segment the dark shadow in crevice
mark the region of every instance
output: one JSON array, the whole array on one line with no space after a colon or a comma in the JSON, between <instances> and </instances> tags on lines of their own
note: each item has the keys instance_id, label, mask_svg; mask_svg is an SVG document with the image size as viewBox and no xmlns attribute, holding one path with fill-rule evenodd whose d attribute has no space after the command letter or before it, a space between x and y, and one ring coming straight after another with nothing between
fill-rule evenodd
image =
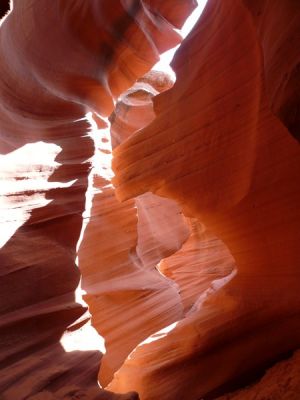
<instances>
[{"instance_id":1,"label":"dark shadow in crevice","mask_svg":"<svg viewBox=\"0 0 300 400\"><path fill-rule=\"evenodd\" d=\"M254 369L249 371L245 374L241 375L233 380L227 382L223 385L215 389L200 399L197 400L216 400L220 397L233 392L246 389L249 386L257 384L263 377L268 369L272 367L277 363L288 359L293 356L293 351L292 351L281 354L281 355L258 366Z\"/></svg>"},{"instance_id":2,"label":"dark shadow in crevice","mask_svg":"<svg viewBox=\"0 0 300 400\"><path fill-rule=\"evenodd\" d=\"M0 7L0 19L7 14L7 13L10 9L10 1L8 0L1 0Z\"/></svg>"}]
</instances>

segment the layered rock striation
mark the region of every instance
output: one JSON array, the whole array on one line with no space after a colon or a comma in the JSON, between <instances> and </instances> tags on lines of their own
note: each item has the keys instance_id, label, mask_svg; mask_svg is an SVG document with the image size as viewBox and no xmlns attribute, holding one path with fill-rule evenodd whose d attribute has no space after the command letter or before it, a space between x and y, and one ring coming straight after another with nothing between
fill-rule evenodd
<instances>
[{"instance_id":1,"label":"layered rock striation","mask_svg":"<svg viewBox=\"0 0 300 400\"><path fill-rule=\"evenodd\" d=\"M154 98L155 120L115 149L113 165L118 198L125 200L149 191L164 197L172 198L181 206L186 216L196 218L225 243L237 266L237 274L220 289L217 285L197 302L197 310L180 321L169 333L146 345L139 346L115 376L110 389L136 387L143 399L168 398L196 399L222 391L229 382L237 381L299 346L300 321L299 317L300 301L298 292L300 255L298 249L300 209L299 173L300 169L299 145L288 128L296 122L295 114L281 113L291 104L298 103L291 84L299 76L297 69L298 57L292 44L300 10L293 2L271 4L267 2L260 3L210 1L196 26L177 52L172 65L177 78L174 88ZM275 23L283 15L281 31ZM284 51L289 54L279 60L279 54ZM290 18L290 23L284 26L285 18Z\"/></svg>"},{"instance_id":2,"label":"layered rock striation","mask_svg":"<svg viewBox=\"0 0 300 400\"><path fill-rule=\"evenodd\" d=\"M1 70L0 148L1 154L1 224L0 280L1 298L0 304L1 320L0 332L1 353L1 369L10 375L10 366L23 360L25 364L31 360L27 356L40 351L51 352L52 343L57 343L66 328L86 311L81 304L76 303L74 293L81 275L76 265L76 247L81 233L89 175L95 150L95 144L91 134L93 127L86 113L107 116L113 111L115 99L139 77L145 74L158 59L159 53L177 44L181 39L175 28L179 28L195 5L193 1L178 1L174 4L155 2L116 2L113 8L111 2L83 1L66 2L41 0L25 2L15 0L13 10L1 22L0 66ZM5 381L0 388L5 399L12 399L10 388L14 381ZM18 395L20 400L34 394L44 386L34 386Z\"/></svg>"},{"instance_id":3,"label":"layered rock striation","mask_svg":"<svg viewBox=\"0 0 300 400\"><path fill-rule=\"evenodd\" d=\"M0 322L0 389L4 400L48 400L81 398L94 399L189 400L215 397L230 391L300 345L299 249L300 198L299 103L299 53L297 49L300 23L300 8L294 1L209 0L200 20L177 52L172 65L176 75L176 82L164 74L150 70L162 53L180 42L179 29L195 6L194 0L158 1L106 1L14 0L12 11L0 23L0 149L1 155ZM101 360L99 382L110 391L99 390L95 385L100 355L97 351L67 353L59 343L72 338L71 330L88 339L86 307L76 302L74 294L80 279L93 326L104 339L106 351ZM278 387L266 392L260 389L278 376L274 370L254 387L226 398L262 398L280 394ZM298 364L297 354L284 371L293 377ZM284 384L293 397L298 388L294 385Z\"/></svg>"},{"instance_id":4,"label":"layered rock striation","mask_svg":"<svg viewBox=\"0 0 300 400\"><path fill-rule=\"evenodd\" d=\"M230 274L234 268L234 261L223 243L211 234L197 221L185 217L176 203L168 199L147 193L122 203L117 201L111 181L111 161L107 131L100 128L98 133L99 145L98 151L99 161L95 163L93 177L92 202L89 221L79 251L79 264L82 275L82 287L87 293L84 298L92 315L92 324L105 339L106 353L102 359L99 378L102 385L106 386L112 381L114 374L140 343L153 340L152 335L178 322L193 306L200 294L204 293L214 279L222 278ZM147 75L121 96L111 117L111 129L112 143L116 145L125 140L133 133L150 123L154 118L152 98L160 91L170 88L171 82L167 75L154 71Z\"/></svg>"}]
</instances>

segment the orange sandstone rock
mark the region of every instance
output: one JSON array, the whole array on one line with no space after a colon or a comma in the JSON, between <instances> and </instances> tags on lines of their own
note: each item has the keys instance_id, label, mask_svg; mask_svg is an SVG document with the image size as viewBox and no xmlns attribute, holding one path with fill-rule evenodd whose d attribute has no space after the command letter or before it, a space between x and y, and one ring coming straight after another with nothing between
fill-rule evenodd
<instances>
[{"instance_id":1,"label":"orange sandstone rock","mask_svg":"<svg viewBox=\"0 0 300 400\"><path fill-rule=\"evenodd\" d=\"M299 58L298 43L300 11L295 1L210 0L199 22L178 51L173 64L177 79L173 87L168 77L156 72L145 75L163 52L181 41L177 31L195 6L194 0L175 0L105 1L15 0L13 11L2 21L0 29L0 150L1 154L0 273L0 343L1 393L5 400L34 400L83 398L98 399L137 399L136 390L142 400L190 400L217 396L244 378L300 345L299 251L300 195L299 183L300 161L299 144ZM68 326L84 313L85 308L75 302L74 292L81 277L75 263L78 248L79 265L93 324L104 337L107 351L101 362L100 382L119 394L99 390L93 386L100 354L67 354L57 342ZM111 149L108 129L102 117L110 116L115 175L112 186ZM259 396L251 389L244 396Z\"/></svg>"},{"instance_id":2,"label":"orange sandstone rock","mask_svg":"<svg viewBox=\"0 0 300 400\"><path fill-rule=\"evenodd\" d=\"M18 396L10 394L10 387L18 377L0 385L6 400L21 400L47 389L43 384L35 384L35 369L26 366L30 361L28 357L41 351L50 352L53 344L58 342L67 326L75 321L86 309L76 303L74 293L81 277L75 262L77 242L81 233L88 181L95 145L91 136L91 124L86 112L93 112L100 122L99 115L107 116L113 111L114 102L123 91L131 86L139 76L144 75L158 59L159 53L179 43L181 38L175 28L180 27L196 4L193 0L177 1L175 7L155 1L141 2L115 1L113 7L111 1L77 0L70 2L41 0L15 1L12 12L0 23L0 98L1 207L0 220L0 314L1 370L12 367L9 373L14 374L14 364L24 360L25 369L34 379L21 381ZM49 370L41 371L41 381L48 376ZM22 381L27 389L22 392Z\"/></svg>"},{"instance_id":3,"label":"orange sandstone rock","mask_svg":"<svg viewBox=\"0 0 300 400\"><path fill-rule=\"evenodd\" d=\"M93 174L93 193L90 219L84 233L84 237L79 250L79 264L82 275L82 287L88 294L84 297L92 316L92 324L105 339L106 353L102 359L100 373L100 383L105 386L112 380L114 374L121 366L128 355L143 341L153 333L180 319L183 314L183 308L175 281L165 279L156 268L160 260L178 250L190 234L189 227L178 206L171 200L159 198L150 193L141 196L134 201L127 201L123 204L117 201L110 180L112 176L109 143L107 138L108 132L100 129L97 134L99 141L98 156L95 160L95 168ZM137 129L144 126L154 118L151 98L157 91L143 79L119 99L112 121L111 132L115 143L122 141Z\"/></svg>"},{"instance_id":4,"label":"orange sandstone rock","mask_svg":"<svg viewBox=\"0 0 300 400\"><path fill-rule=\"evenodd\" d=\"M298 350L292 357L287 360L280 362L270 369L267 372L260 381L244 389L221 397L217 400L263 400L267 399L274 400L296 400L299 398L300 388L300 354Z\"/></svg>"},{"instance_id":5,"label":"orange sandstone rock","mask_svg":"<svg viewBox=\"0 0 300 400\"><path fill-rule=\"evenodd\" d=\"M114 182L119 199L125 200L149 191L176 200L187 216L196 218L202 223L227 246L237 265L237 273L221 287L216 283L196 305L193 312L170 329L141 345L132 353L109 386L113 390L137 389L142 399L196 399L220 392L226 383L236 381L300 345L299 251L300 195L299 177L300 167L299 145L288 130L289 124L277 111L277 104L291 104L289 96L298 104L289 84L279 91L274 91L271 70L276 65L280 77L286 62L276 62L279 55L267 45L275 33L275 15L278 19L285 9L284 21L293 9L292 27L276 33L281 38L274 44L292 58L291 69L297 76L295 48L288 51L300 9L289 2L263 5L259 28L253 15L241 0L222 2L210 0L197 25L179 49L172 64L177 78L174 88L154 98L154 107L157 117L151 124L136 133L115 150L113 165L116 176ZM274 112L288 125L285 127Z\"/></svg>"}]
</instances>

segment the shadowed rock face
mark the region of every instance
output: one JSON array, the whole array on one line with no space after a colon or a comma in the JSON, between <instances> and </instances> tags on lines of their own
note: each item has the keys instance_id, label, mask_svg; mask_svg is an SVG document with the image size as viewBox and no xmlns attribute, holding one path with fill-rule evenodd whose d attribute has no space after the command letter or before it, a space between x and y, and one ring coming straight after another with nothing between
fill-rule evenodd
<instances>
[{"instance_id":1,"label":"shadowed rock face","mask_svg":"<svg viewBox=\"0 0 300 400\"><path fill-rule=\"evenodd\" d=\"M268 399L275 400L298 400L300 389L300 352L298 351L289 359L281 362L272 367L259 382L244 389L225 395L217 400L251 400L255 399L260 400Z\"/></svg>"},{"instance_id":2,"label":"shadowed rock face","mask_svg":"<svg viewBox=\"0 0 300 400\"><path fill-rule=\"evenodd\" d=\"M299 127L300 123L299 103L300 99L300 81L299 66L300 58L296 43L298 41L300 33L299 20L299 5L294 1L288 1L284 4L278 0L274 2L262 1L251 1L245 0L244 4L250 12L252 16L258 38L262 48L264 60L264 69L267 98L271 111L280 119L294 137L299 141L300 139Z\"/></svg>"},{"instance_id":3,"label":"shadowed rock face","mask_svg":"<svg viewBox=\"0 0 300 400\"><path fill-rule=\"evenodd\" d=\"M14 10L2 21L0 29L0 162L1 172L0 201L0 347L0 389L4 400L129 399L160 400L215 398L300 346L300 254L299 250L300 226L299 75L299 50L300 7L294 1L209 1L197 25L178 50L172 65L176 75L175 84L166 74L150 70L162 53L182 40L177 31L195 6L194 0L149 1L108 1L14 0ZM99 382L110 391L96 388L96 377L101 355L98 351L66 352L58 342L70 324L75 332L84 322L75 322L87 309L74 300L80 277L93 326L105 340L106 352L101 360ZM266 394L275 399L292 399L299 383L292 379L299 365L297 353L284 370L293 383L285 385L290 397L272 385L281 370L271 370L261 382L247 391L226 395L228 399L263 399Z\"/></svg>"}]
</instances>

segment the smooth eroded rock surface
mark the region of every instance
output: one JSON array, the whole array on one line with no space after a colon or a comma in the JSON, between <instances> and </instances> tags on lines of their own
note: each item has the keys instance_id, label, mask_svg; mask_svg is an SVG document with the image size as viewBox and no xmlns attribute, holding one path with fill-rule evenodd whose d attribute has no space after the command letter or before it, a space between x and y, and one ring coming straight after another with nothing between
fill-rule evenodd
<instances>
[{"instance_id":1,"label":"smooth eroded rock surface","mask_svg":"<svg viewBox=\"0 0 300 400\"><path fill-rule=\"evenodd\" d=\"M299 247L300 234L299 51L300 7L294 0L281 1L209 0L200 20L178 50L172 64L177 80L159 71L150 71L162 53L181 42L179 30L196 5L194 0L71 0L13 0L13 10L1 21L0 32L0 347L0 389L3 400L69 400L74 399L187 400L212 399L224 394L227 399L294 399L298 390L298 354L270 370L260 382L237 393L227 394L300 346ZM105 354L100 354L101 343L88 335L90 314L92 324L105 343ZM78 298L79 281L90 313ZM79 342L94 345L93 350L78 350ZM96 376L108 391L97 387Z\"/></svg>"},{"instance_id":2,"label":"smooth eroded rock surface","mask_svg":"<svg viewBox=\"0 0 300 400\"><path fill-rule=\"evenodd\" d=\"M114 151L113 169L116 175L113 181L119 199L125 200L149 191L176 200L186 216L195 218L226 245L236 264L236 274L221 287L215 282L205 296L197 300L192 312L174 326L169 332L156 337L155 341L139 346L130 356L116 375L110 387L114 390L135 387L143 399L165 398L196 399L221 392L229 382L237 383L246 376L263 368L282 354L299 347L300 327L299 313L300 305L298 290L300 274L299 232L300 214L300 150L293 131L287 130L297 121L283 118L281 111L291 103L299 105L289 83L282 85L279 77L299 79L298 63L299 55L292 43L298 31L299 9L294 2L280 3L231 1L223 2L210 0L194 29L177 52L172 65L176 75L176 82L173 88L154 98L155 120L142 130L138 131ZM282 30L274 23L282 17ZM279 62L279 54L287 53ZM291 22L284 26L284 21L289 18Z\"/></svg>"},{"instance_id":3,"label":"smooth eroded rock surface","mask_svg":"<svg viewBox=\"0 0 300 400\"><path fill-rule=\"evenodd\" d=\"M99 115L107 116L114 110L114 100L138 78L146 73L158 59L160 53L179 43L181 38L177 31L195 6L194 1L189 0L163 4L157 1L133 2L116 1L113 8L111 1L79 0L69 2L41 0L15 1L12 12L1 21L0 62L1 86L0 127L1 203L0 224L0 311L1 315L0 332L0 364L4 371L22 360L25 370L29 358L40 352L51 353L52 346L57 345L65 329L86 311L75 299L75 290L79 283L80 273L76 265L78 241L82 232L83 213L86 208L86 193L96 145L92 136L93 126L87 113L94 113L100 124ZM28 368L28 381L21 380L17 400L22 400L44 388L35 382L53 373L45 368L36 377L34 368ZM0 388L6 400L16 399L10 390L15 384L14 370L10 370L11 380ZM53 354L53 364L62 362ZM98 366L98 360L90 359L94 366ZM63 372L72 375L71 367ZM22 392L22 381L27 389Z\"/></svg>"}]
</instances>

